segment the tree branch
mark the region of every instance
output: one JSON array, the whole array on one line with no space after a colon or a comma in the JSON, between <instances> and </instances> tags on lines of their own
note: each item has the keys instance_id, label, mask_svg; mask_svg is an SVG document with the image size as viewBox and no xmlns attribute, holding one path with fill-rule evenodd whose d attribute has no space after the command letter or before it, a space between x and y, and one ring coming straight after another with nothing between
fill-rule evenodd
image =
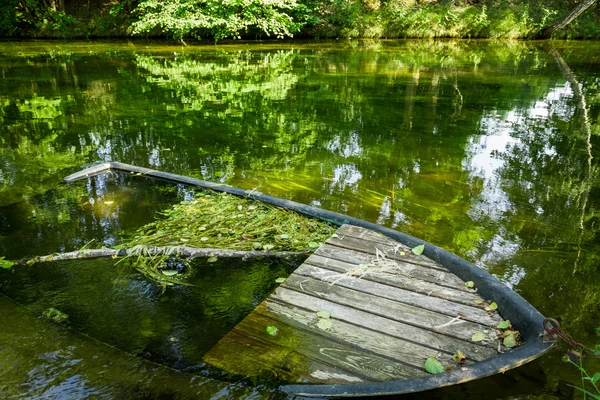
<instances>
[{"instance_id":1,"label":"tree branch","mask_svg":"<svg viewBox=\"0 0 600 400\"><path fill-rule=\"evenodd\" d=\"M254 250L250 251L218 249L210 248L197 248L182 246L169 247L157 246L135 246L131 248L113 249L88 249L36 257L26 260L17 261L14 265L32 265L36 263L82 259L109 258L132 256L147 256L149 257L167 255L168 256L177 256L188 259L213 257L222 258L240 258L244 260L251 258L265 257L270 258L284 258L312 254L311 250L293 252L287 251L264 251Z\"/></svg>"}]
</instances>

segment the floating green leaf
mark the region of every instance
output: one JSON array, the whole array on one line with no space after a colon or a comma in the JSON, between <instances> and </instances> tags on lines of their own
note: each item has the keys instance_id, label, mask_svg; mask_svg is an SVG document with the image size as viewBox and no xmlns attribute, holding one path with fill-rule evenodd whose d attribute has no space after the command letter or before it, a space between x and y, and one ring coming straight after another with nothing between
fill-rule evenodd
<instances>
[{"instance_id":1,"label":"floating green leaf","mask_svg":"<svg viewBox=\"0 0 600 400\"><path fill-rule=\"evenodd\" d=\"M506 329L510 328L511 324L509 320L504 320L497 325L497 329Z\"/></svg>"},{"instance_id":2,"label":"floating green leaf","mask_svg":"<svg viewBox=\"0 0 600 400\"><path fill-rule=\"evenodd\" d=\"M485 307L485 310L488 311L493 311L497 309L498 307L497 303L493 302L490 305Z\"/></svg>"},{"instance_id":3,"label":"floating green leaf","mask_svg":"<svg viewBox=\"0 0 600 400\"><path fill-rule=\"evenodd\" d=\"M326 311L319 311L316 313L320 318L329 319L331 315L330 312Z\"/></svg>"},{"instance_id":4,"label":"floating green leaf","mask_svg":"<svg viewBox=\"0 0 600 400\"><path fill-rule=\"evenodd\" d=\"M467 288L473 288L474 286L474 282L472 281L469 281L465 282L464 286Z\"/></svg>"},{"instance_id":5,"label":"floating green leaf","mask_svg":"<svg viewBox=\"0 0 600 400\"><path fill-rule=\"evenodd\" d=\"M413 248L412 247L412 252L417 255L421 255L423 253L425 246L423 245L419 245Z\"/></svg>"},{"instance_id":6,"label":"floating green leaf","mask_svg":"<svg viewBox=\"0 0 600 400\"><path fill-rule=\"evenodd\" d=\"M68 315L56 309L51 307L46 310L42 313L42 315L54 321L59 323L64 321L68 319Z\"/></svg>"},{"instance_id":7,"label":"floating green leaf","mask_svg":"<svg viewBox=\"0 0 600 400\"><path fill-rule=\"evenodd\" d=\"M462 351L458 350L457 350L453 356L453 360L458 364L462 364L466 360L466 356L465 355Z\"/></svg>"},{"instance_id":8,"label":"floating green leaf","mask_svg":"<svg viewBox=\"0 0 600 400\"><path fill-rule=\"evenodd\" d=\"M278 278L274 281L277 283L282 283L286 281L286 278L281 277L279 278Z\"/></svg>"},{"instance_id":9,"label":"floating green leaf","mask_svg":"<svg viewBox=\"0 0 600 400\"><path fill-rule=\"evenodd\" d=\"M478 332L472 335L472 341L474 342L478 342L482 341L486 339L486 335L482 332Z\"/></svg>"},{"instance_id":10,"label":"floating green leaf","mask_svg":"<svg viewBox=\"0 0 600 400\"><path fill-rule=\"evenodd\" d=\"M512 333L510 334L504 338L503 343L505 347L510 348L514 347L517 345L517 341L514 333Z\"/></svg>"},{"instance_id":11,"label":"floating green leaf","mask_svg":"<svg viewBox=\"0 0 600 400\"><path fill-rule=\"evenodd\" d=\"M4 269L8 269L12 267L14 264L15 263L4 259L6 257L2 256L4 257L0 257L0 267Z\"/></svg>"},{"instance_id":12,"label":"floating green leaf","mask_svg":"<svg viewBox=\"0 0 600 400\"><path fill-rule=\"evenodd\" d=\"M483 300L479 299L477 299L472 301L476 304L482 304L483 302Z\"/></svg>"},{"instance_id":13,"label":"floating green leaf","mask_svg":"<svg viewBox=\"0 0 600 400\"><path fill-rule=\"evenodd\" d=\"M424 365L425 370L431 374L438 374L444 372L445 368L444 367L438 359L431 357L426 360L426 361Z\"/></svg>"},{"instance_id":14,"label":"floating green leaf","mask_svg":"<svg viewBox=\"0 0 600 400\"><path fill-rule=\"evenodd\" d=\"M174 276L178 274L178 271L174 270L161 270L162 274L169 277Z\"/></svg>"},{"instance_id":15,"label":"floating green leaf","mask_svg":"<svg viewBox=\"0 0 600 400\"><path fill-rule=\"evenodd\" d=\"M208 263L213 263L219 260L218 259L218 258L214 256L210 257L207 260Z\"/></svg>"},{"instance_id":16,"label":"floating green leaf","mask_svg":"<svg viewBox=\"0 0 600 400\"><path fill-rule=\"evenodd\" d=\"M319 243L315 242L309 242L308 245L310 248L317 248L321 245Z\"/></svg>"},{"instance_id":17,"label":"floating green leaf","mask_svg":"<svg viewBox=\"0 0 600 400\"><path fill-rule=\"evenodd\" d=\"M332 321L329 319L320 318L317 324L317 327L323 330L327 330L331 328L332 326Z\"/></svg>"},{"instance_id":18,"label":"floating green leaf","mask_svg":"<svg viewBox=\"0 0 600 400\"><path fill-rule=\"evenodd\" d=\"M274 326L267 326L266 331L269 335L275 336L278 332L278 328Z\"/></svg>"}]
</instances>

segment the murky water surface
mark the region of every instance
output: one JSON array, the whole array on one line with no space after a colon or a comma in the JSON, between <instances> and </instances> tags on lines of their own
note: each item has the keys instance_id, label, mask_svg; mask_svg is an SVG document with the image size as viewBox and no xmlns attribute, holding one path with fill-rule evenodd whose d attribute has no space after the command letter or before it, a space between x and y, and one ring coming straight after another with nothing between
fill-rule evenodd
<instances>
[{"instance_id":1,"label":"murky water surface","mask_svg":"<svg viewBox=\"0 0 600 400\"><path fill-rule=\"evenodd\" d=\"M547 316L553 316L579 340L590 345L600 342L594 331L600 324L599 223L600 43L409 41L344 43L276 43L181 47L162 43L94 43L0 42L0 255L11 259L78 249L91 242L113 247L125 234L154 219L154 214L187 196L185 188L114 173L68 185L61 183L63 176L102 161L120 161L242 187L348 214L401 230L447 248L495 274ZM140 276L111 262L66 262L0 271L0 398L268 398L274 389L224 375L201 362L202 355L273 288L274 277L287 273L291 265L260 263L224 263L214 266L198 265L193 287L169 288L164 295ZM414 398L527 398L540 395L572 399L579 376L574 367L561 363L564 348L512 372L469 384L428 393ZM67 329L39 316L49 307L57 307L70 315ZM587 359L590 370L600 370L599 364Z\"/></svg>"}]
</instances>

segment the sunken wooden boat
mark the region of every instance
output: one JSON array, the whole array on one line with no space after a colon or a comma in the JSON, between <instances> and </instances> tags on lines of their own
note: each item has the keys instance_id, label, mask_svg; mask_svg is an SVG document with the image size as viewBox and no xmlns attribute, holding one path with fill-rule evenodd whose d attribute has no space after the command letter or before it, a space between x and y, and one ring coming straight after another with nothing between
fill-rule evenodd
<instances>
[{"instance_id":1,"label":"sunken wooden boat","mask_svg":"<svg viewBox=\"0 0 600 400\"><path fill-rule=\"evenodd\" d=\"M91 167L64 178L68 182L111 171L131 172L175 183L205 188L257 200L336 224L340 228L252 312L214 346L203 358L206 362L233 374L254 377L275 378L282 383L280 390L295 395L315 397L347 397L410 393L466 382L506 371L524 364L542 355L551 348L552 343L543 337L544 317L523 298L486 271L447 251L411 236L364 220L247 190L116 162L110 162ZM508 319L519 334L519 345L506 347L498 325ZM437 358L448 371L437 374L429 374L423 366L428 358ZM458 364L453 358L458 349L467 357ZM422 255L411 250L424 244Z\"/></svg>"}]
</instances>

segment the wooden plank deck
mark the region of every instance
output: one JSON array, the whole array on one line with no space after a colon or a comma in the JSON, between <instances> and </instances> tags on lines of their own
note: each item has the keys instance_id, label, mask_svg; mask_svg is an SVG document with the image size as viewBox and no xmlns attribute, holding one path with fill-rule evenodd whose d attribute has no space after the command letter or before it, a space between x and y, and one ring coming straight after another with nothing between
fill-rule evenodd
<instances>
[{"instance_id":1,"label":"wooden plank deck","mask_svg":"<svg viewBox=\"0 0 600 400\"><path fill-rule=\"evenodd\" d=\"M378 233L345 224L298 268L276 290L205 355L204 361L233 374L279 379L287 382L338 383L370 382L412 378L425 375L424 363L428 357L436 357L445 367L466 368L474 362L490 358L505 350L498 339L496 327L503 318L495 311L485 311L485 302L474 290L466 288L463 282L441 265L422 255L416 255L407 247ZM467 356L466 362L459 366L451 359L458 349ZM471 339L476 332L482 332L489 338L476 344ZM319 310L330 313L329 323L320 324ZM266 332L267 325L278 327L277 335L271 335Z\"/></svg>"}]
</instances>

